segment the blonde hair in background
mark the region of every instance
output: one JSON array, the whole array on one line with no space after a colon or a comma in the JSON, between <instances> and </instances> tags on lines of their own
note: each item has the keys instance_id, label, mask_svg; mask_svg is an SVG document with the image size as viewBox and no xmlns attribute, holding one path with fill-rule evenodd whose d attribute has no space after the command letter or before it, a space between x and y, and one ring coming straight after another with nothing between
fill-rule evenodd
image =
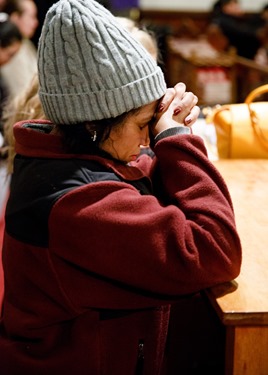
<instances>
[{"instance_id":1,"label":"blonde hair in background","mask_svg":"<svg viewBox=\"0 0 268 375\"><path fill-rule=\"evenodd\" d=\"M15 98L7 104L4 110L4 135L7 151L7 172L12 175L13 171L13 163L15 155L15 148L14 146L15 142L13 132L13 125L18 122L23 120L38 119L43 119L45 118L43 110L39 99L38 92L38 86L39 88L37 73L33 78L30 85L25 92Z\"/></svg>"},{"instance_id":2,"label":"blonde hair in background","mask_svg":"<svg viewBox=\"0 0 268 375\"><path fill-rule=\"evenodd\" d=\"M125 17L116 17L117 19L123 27L129 31L135 39L139 41L155 60L156 61L157 61L159 56L157 42L153 34L149 31L138 27L135 21Z\"/></svg>"}]
</instances>

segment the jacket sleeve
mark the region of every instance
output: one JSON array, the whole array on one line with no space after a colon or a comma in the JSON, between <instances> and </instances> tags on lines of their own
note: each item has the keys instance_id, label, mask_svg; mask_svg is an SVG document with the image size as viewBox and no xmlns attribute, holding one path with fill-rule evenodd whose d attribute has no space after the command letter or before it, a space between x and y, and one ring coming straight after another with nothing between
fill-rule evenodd
<instances>
[{"instance_id":1,"label":"jacket sleeve","mask_svg":"<svg viewBox=\"0 0 268 375\"><path fill-rule=\"evenodd\" d=\"M124 182L105 181L94 183L78 188L62 197L55 205L51 213L49 222L51 259L63 288L77 308L97 307L106 308L122 308L145 307L173 300L183 295L190 294L223 282L229 281L238 276L241 264L241 249L239 237L236 230L234 214L229 193L221 176L206 156L206 152L201 138L191 135L174 135L158 141L154 150L156 157L152 176L157 196L142 196L135 188Z\"/></svg>"}]
</instances>

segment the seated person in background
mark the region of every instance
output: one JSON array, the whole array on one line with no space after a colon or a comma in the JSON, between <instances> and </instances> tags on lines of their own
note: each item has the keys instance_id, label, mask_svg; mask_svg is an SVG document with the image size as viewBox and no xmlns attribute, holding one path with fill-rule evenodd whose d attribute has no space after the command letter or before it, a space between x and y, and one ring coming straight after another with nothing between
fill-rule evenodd
<instances>
[{"instance_id":1,"label":"seated person in background","mask_svg":"<svg viewBox=\"0 0 268 375\"><path fill-rule=\"evenodd\" d=\"M18 28L14 23L10 21L9 16L5 13L1 12L0 15L0 130L2 134L2 115L3 107L8 96L8 90L5 85L2 76L2 70L3 66L9 62L18 52L21 47L22 41L22 36Z\"/></svg>"},{"instance_id":2,"label":"seated person in background","mask_svg":"<svg viewBox=\"0 0 268 375\"><path fill-rule=\"evenodd\" d=\"M29 84L34 74L37 70L37 64L36 47L30 39L34 34L38 24L37 15L37 8L33 0L6 0L5 6L3 7L3 11L9 15L12 22L17 25L23 37L23 42L20 51L2 69L3 78L7 87L10 98L15 97L19 92L24 90Z\"/></svg>"},{"instance_id":3,"label":"seated person in background","mask_svg":"<svg viewBox=\"0 0 268 375\"><path fill-rule=\"evenodd\" d=\"M256 22L256 18L246 17L238 0L218 0L213 7L210 24L207 29L207 38L210 44L217 50L222 51L226 51L231 47L235 48L237 55L250 59L254 59L260 47L266 42L267 36L267 27L261 22Z\"/></svg>"}]
</instances>

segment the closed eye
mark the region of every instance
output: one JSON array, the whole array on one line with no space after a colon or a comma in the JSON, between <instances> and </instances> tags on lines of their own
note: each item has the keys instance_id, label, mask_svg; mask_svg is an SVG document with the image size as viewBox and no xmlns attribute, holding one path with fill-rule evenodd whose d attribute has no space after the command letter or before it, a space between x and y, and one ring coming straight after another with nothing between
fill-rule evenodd
<instances>
[{"instance_id":1,"label":"closed eye","mask_svg":"<svg viewBox=\"0 0 268 375\"><path fill-rule=\"evenodd\" d=\"M145 124L140 126L139 125L140 130L142 130L148 126L148 123Z\"/></svg>"}]
</instances>

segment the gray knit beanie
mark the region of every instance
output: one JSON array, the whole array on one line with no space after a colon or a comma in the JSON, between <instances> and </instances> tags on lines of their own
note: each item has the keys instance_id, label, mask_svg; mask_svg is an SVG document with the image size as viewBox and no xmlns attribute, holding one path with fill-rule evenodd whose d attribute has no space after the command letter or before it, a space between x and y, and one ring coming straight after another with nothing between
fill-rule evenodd
<instances>
[{"instance_id":1,"label":"gray knit beanie","mask_svg":"<svg viewBox=\"0 0 268 375\"><path fill-rule=\"evenodd\" d=\"M45 114L52 122L60 124L75 124L80 122L104 119L118 116L133 109L146 105L162 97L166 90L166 85L162 71L143 46L131 36L129 32L123 28L112 14L105 8L95 1L91 0L60 0L49 9L45 19L38 47L38 67L40 88L39 95Z\"/></svg>"}]
</instances>

